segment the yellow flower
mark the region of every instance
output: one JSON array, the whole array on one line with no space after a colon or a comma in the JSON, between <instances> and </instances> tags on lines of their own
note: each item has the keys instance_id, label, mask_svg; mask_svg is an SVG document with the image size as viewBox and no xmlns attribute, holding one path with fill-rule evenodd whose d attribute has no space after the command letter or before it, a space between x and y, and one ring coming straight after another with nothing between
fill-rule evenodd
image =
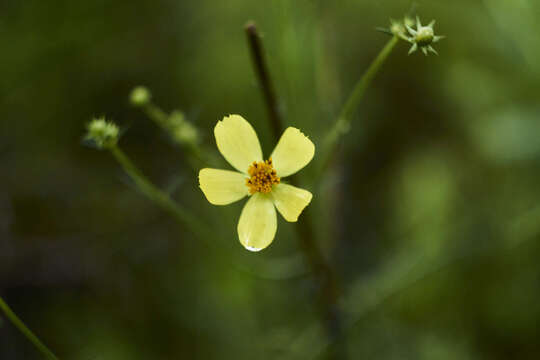
<instances>
[{"instance_id":1,"label":"yellow flower","mask_svg":"<svg viewBox=\"0 0 540 360\"><path fill-rule=\"evenodd\" d=\"M303 210L311 201L312 195L309 191L281 182L281 179L297 172L308 164L314 156L315 146L305 135L296 128L290 127L285 130L269 159L264 162L260 143L252 126L240 115L231 115L218 122L214 129L217 146L222 155L237 171L203 168L199 173L199 186L209 202L215 205L227 205L248 196L250 197L242 210L237 228L239 239L242 245L250 251L259 251L267 247L273 241L277 228L276 207L286 221L295 222Z\"/></svg>"}]
</instances>

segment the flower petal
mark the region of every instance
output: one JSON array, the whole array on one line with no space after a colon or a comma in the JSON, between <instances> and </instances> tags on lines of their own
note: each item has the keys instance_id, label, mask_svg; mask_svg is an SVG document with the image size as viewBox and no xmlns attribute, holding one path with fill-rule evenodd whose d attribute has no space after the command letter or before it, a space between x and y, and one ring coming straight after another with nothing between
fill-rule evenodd
<instances>
[{"instance_id":1,"label":"flower petal","mask_svg":"<svg viewBox=\"0 0 540 360\"><path fill-rule=\"evenodd\" d=\"M274 186L271 193L273 198L274 204L286 221L292 222L296 222L303 209L309 204L312 198L312 195L309 191L286 184L282 183Z\"/></svg>"},{"instance_id":2,"label":"flower petal","mask_svg":"<svg viewBox=\"0 0 540 360\"><path fill-rule=\"evenodd\" d=\"M242 211L237 228L240 241L245 248L251 251L259 251L267 247L274 239L277 228L277 218L274 205L270 196L260 193L255 193L247 202Z\"/></svg>"},{"instance_id":3,"label":"flower petal","mask_svg":"<svg viewBox=\"0 0 540 360\"><path fill-rule=\"evenodd\" d=\"M308 164L314 156L315 150L315 146L298 128L289 127L284 132L274 150L271 157L278 176L285 177L294 174Z\"/></svg>"},{"instance_id":4,"label":"flower petal","mask_svg":"<svg viewBox=\"0 0 540 360\"><path fill-rule=\"evenodd\" d=\"M242 173L246 173L250 165L255 161L262 161L262 152L260 144L255 131L251 125L240 115L232 115L224 117L222 121L218 121L214 129L215 136L218 149L227 161L235 168Z\"/></svg>"},{"instance_id":5,"label":"flower petal","mask_svg":"<svg viewBox=\"0 0 540 360\"><path fill-rule=\"evenodd\" d=\"M245 175L235 171L224 170L208 168L200 169L199 176L199 186L210 203L216 205L226 205L241 199L248 195L248 188L245 183L246 179Z\"/></svg>"}]
</instances>

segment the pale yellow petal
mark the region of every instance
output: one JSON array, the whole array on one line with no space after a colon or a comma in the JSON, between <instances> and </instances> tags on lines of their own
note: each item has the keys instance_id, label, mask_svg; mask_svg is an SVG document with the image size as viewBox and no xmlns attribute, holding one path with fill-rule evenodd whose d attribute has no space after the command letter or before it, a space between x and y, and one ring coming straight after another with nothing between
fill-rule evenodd
<instances>
[{"instance_id":1,"label":"pale yellow petal","mask_svg":"<svg viewBox=\"0 0 540 360\"><path fill-rule=\"evenodd\" d=\"M235 171L224 170L208 168L205 168L199 171L199 186L210 203L216 205L226 205L241 199L248 195L248 188L245 183L246 179L245 175Z\"/></svg>"},{"instance_id":2,"label":"pale yellow petal","mask_svg":"<svg viewBox=\"0 0 540 360\"><path fill-rule=\"evenodd\" d=\"M218 149L227 161L235 168L242 173L246 173L250 165L255 161L262 161L262 152L260 144L255 131L251 125L242 117L238 115L232 115L224 117L222 121L218 121L214 129L215 136Z\"/></svg>"},{"instance_id":3,"label":"pale yellow petal","mask_svg":"<svg viewBox=\"0 0 540 360\"><path fill-rule=\"evenodd\" d=\"M243 209L237 227L239 239L243 246L250 251L259 251L267 247L274 239L277 228L277 218L275 208L271 198L268 194L256 193L248 200Z\"/></svg>"},{"instance_id":4,"label":"pale yellow petal","mask_svg":"<svg viewBox=\"0 0 540 360\"><path fill-rule=\"evenodd\" d=\"M294 174L308 164L314 156L315 150L315 146L311 140L307 137L298 129L289 126L284 132L274 150L271 156L277 175L281 177L285 177Z\"/></svg>"},{"instance_id":5,"label":"pale yellow petal","mask_svg":"<svg viewBox=\"0 0 540 360\"><path fill-rule=\"evenodd\" d=\"M312 195L309 191L286 184L282 183L274 186L271 193L275 205L278 210L285 219L287 221L292 222L296 222L303 209L309 204L312 198Z\"/></svg>"}]
</instances>

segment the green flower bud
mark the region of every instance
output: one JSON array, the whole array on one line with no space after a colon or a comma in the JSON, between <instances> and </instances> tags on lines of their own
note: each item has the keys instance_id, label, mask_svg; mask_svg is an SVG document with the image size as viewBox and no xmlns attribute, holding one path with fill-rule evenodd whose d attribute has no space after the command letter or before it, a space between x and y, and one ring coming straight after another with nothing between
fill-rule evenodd
<instances>
[{"instance_id":1,"label":"green flower bud","mask_svg":"<svg viewBox=\"0 0 540 360\"><path fill-rule=\"evenodd\" d=\"M426 55L427 55L429 51L435 54L438 54L432 46L432 44L437 42L444 38L444 36L438 36L434 34L434 30L435 20L426 26L422 26L422 25L418 17L416 19L416 30L409 25L405 25L411 37L407 40L413 44L409 52L409 55L419 49Z\"/></svg>"},{"instance_id":2,"label":"green flower bud","mask_svg":"<svg viewBox=\"0 0 540 360\"><path fill-rule=\"evenodd\" d=\"M432 28L430 27L420 27L417 31L414 40L418 45L419 46L426 46L430 45L433 41L434 37L434 32Z\"/></svg>"},{"instance_id":3,"label":"green flower bud","mask_svg":"<svg viewBox=\"0 0 540 360\"><path fill-rule=\"evenodd\" d=\"M403 22L406 27L410 27L414 26L415 22L413 18L407 15L406 15L403 20Z\"/></svg>"},{"instance_id":4,"label":"green flower bud","mask_svg":"<svg viewBox=\"0 0 540 360\"><path fill-rule=\"evenodd\" d=\"M406 29L404 25L399 21L391 20L390 31L393 35L400 37L404 36L406 32Z\"/></svg>"},{"instance_id":5,"label":"green flower bud","mask_svg":"<svg viewBox=\"0 0 540 360\"><path fill-rule=\"evenodd\" d=\"M178 111L173 111L169 117L168 123L173 138L180 143L187 144L195 144L198 142L199 138L198 130L189 121L185 120L185 117L183 113Z\"/></svg>"},{"instance_id":6,"label":"green flower bud","mask_svg":"<svg viewBox=\"0 0 540 360\"><path fill-rule=\"evenodd\" d=\"M111 122L106 121L104 117L93 119L87 126L87 132L86 139L92 141L100 149L114 147L117 143L119 135L119 129L117 125Z\"/></svg>"},{"instance_id":7,"label":"green flower bud","mask_svg":"<svg viewBox=\"0 0 540 360\"><path fill-rule=\"evenodd\" d=\"M143 86L136 86L132 91L130 95L130 101L132 105L138 107L143 106L149 103L151 99L151 94L149 90L145 87Z\"/></svg>"},{"instance_id":8,"label":"green flower bud","mask_svg":"<svg viewBox=\"0 0 540 360\"><path fill-rule=\"evenodd\" d=\"M390 19L390 28L376 28L380 31L390 35L396 36L399 38L408 42L410 42L409 35L406 29L414 25L414 20L408 16L405 16L403 19L399 20Z\"/></svg>"}]
</instances>

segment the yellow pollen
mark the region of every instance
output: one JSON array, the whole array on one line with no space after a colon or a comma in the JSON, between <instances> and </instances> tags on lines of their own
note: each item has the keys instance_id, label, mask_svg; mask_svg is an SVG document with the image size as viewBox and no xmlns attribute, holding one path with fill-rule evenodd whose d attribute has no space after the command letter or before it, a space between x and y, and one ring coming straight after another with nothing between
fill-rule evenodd
<instances>
[{"instance_id":1,"label":"yellow pollen","mask_svg":"<svg viewBox=\"0 0 540 360\"><path fill-rule=\"evenodd\" d=\"M276 170L274 170L271 157L269 159L263 162L254 162L249 166L248 171L250 178L246 180L246 185L249 189L250 194L253 194L257 192L267 193L271 192L273 184L280 184L280 179L277 175Z\"/></svg>"}]
</instances>

